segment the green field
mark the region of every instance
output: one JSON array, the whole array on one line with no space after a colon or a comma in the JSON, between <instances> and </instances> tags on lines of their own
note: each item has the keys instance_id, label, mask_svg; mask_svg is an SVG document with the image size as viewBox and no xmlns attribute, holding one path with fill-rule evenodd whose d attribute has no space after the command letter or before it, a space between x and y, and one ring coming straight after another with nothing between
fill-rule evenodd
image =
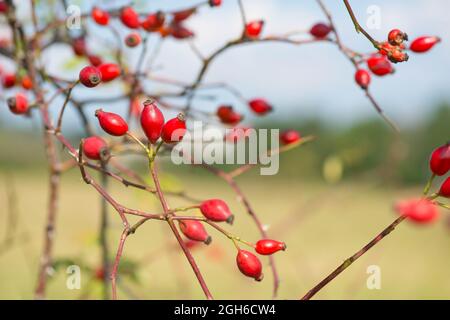
<instances>
[{"instance_id":1,"label":"green field","mask_svg":"<svg viewBox=\"0 0 450 320\"><path fill-rule=\"evenodd\" d=\"M288 250L275 256L281 280L279 299L297 299L396 218L391 205L398 198L420 194L420 188L399 189L366 183L345 182L334 185L303 183L297 179L282 179L271 177L242 177L239 181L261 219L268 225L270 236L287 242ZM322 299L414 299L450 299L450 279L447 274L450 261L450 231L445 222L447 218L442 211L441 219L432 226L420 227L406 221L396 230L316 296ZM8 179L0 185L0 210L1 238L11 223L7 220L8 206L6 187L16 189L19 220L15 229L18 241L0 255L0 299L31 299L35 284L38 260L42 245L47 189L46 176L33 170L31 174L23 171L11 173L13 184ZM164 222L150 221L127 240L124 257L138 264L135 281L128 276L121 277L120 298L163 299L187 298L191 300L204 297L187 262L174 242L168 227ZM69 258L81 266L95 267L100 259L97 237L99 218L99 199L90 187L84 184L75 171L63 177L60 211L57 221L57 228L55 254L57 258ZM230 299L264 299L271 297L272 275L265 259L265 280L258 283L241 275L235 265L235 249L230 241L213 230L209 230L214 239L211 245L193 249L196 259L215 298ZM182 187L197 198L221 197L227 200L236 216L235 224L227 229L251 242L258 239L256 228L234 195L222 181L190 170L181 177L163 176L164 184ZM48 289L48 298L75 299L94 299L100 297L101 287L98 282L90 280L91 272L83 268L81 290L67 290L65 267L55 271ZM156 200L151 194L126 188L115 182L112 187L112 194L125 205L152 212L161 212ZM369 290L366 285L367 269L371 264L381 267L381 290ZM115 251L120 233L120 220L114 211L110 210L112 225L109 237L111 249ZM169 200L172 207L187 203L174 197Z\"/></svg>"}]
</instances>

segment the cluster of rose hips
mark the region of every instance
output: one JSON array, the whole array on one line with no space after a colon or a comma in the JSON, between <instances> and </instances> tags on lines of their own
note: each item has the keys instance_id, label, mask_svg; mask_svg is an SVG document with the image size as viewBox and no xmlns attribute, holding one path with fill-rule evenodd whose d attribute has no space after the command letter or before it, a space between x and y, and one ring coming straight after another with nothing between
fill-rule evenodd
<instances>
[{"instance_id":1,"label":"cluster of rose hips","mask_svg":"<svg viewBox=\"0 0 450 320\"><path fill-rule=\"evenodd\" d=\"M4 89L10 89L20 84L23 89L27 90L31 90L33 86L31 79L28 75L17 76L15 73L3 72L0 70L1 83ZM14 96L7 99L7 103L10 110L12 112L15 114L26 114L28 111L28 102L27 95L23 92L17 92Z\"/></svg>"},{"instance_id":2,"label":"cluster of rose hips","mask_svg":"<svg viewBox=\"0 0 450 320\"><path fill-rule=\"evenodd\" d=\"M398 212L415 222L422 224L433 222L438 218L439 214L438 207L434 201L435 199L440 197L445 198L450 198L450 177L447 177L441 185L438 192L431 195L425 198L405 200L400 202L395 206ZM450 145L448 143L437 148L432 152L429 163L429 166L432 173L429 183L424 193L428 195L428 190L432 182L436 176L445 176L450 170Z\"/></svg>"},{"instance_id":3,"label":"cluster of rose hips","mask_svg":"<svg viewBox=\"0 0 450 320\"><path fill-rule=\"evenodd\" d=\"M181 141L186 131L186 126L184 117L181 113L176 117L165 122L164 116L154 100L148 100L144 102L144 106L140 115L140 123L143 131L148 140L149 144L154 145L161 139L160 144L164 143L173 144ZM233 223L234 218L227 204L223 200L217 199L209 199L196 206L189 208L198 208L202 214L208 221ZM258 257L248 251L240 249L236 241L241 241L239 238L229 236L234 242L238 250L236 261L239 270L245 275L259 281L263 279L262 269L262 265ZM105 132L113 136L123 136L127 134L131 135L128 130L128 124L122 117L117 114L108 112L98 109L95 113L101 127ZM186 237L192 241L202 242L209 245L211 238L200 220L179 220L179 227L181 231ZM93 160L105 160L109 156L108 147L106 141L98 136L92 136L83 140L83 152L86 157ZM268 239L259 240L255 245L242 241L242 242L252 246L258 254L265 255L269 255L281 250L285 250L287 246L283 243L278 241ZM287 141L292 141L297 140L291 134Z\"/></svg>"},{"instance_id":4,"label":"cluster of rose hips","mask_svg":"<svg viewBox=\"0 0 450 320\"><path fill-rule=\"evenodd\" d=\"M177 39L184 39L192 37L195 34L184 25L184 21L193 15L197 11L197 7L189 8L184 10L173 12L169 14L160 11L150 14L143 18L130 6L122 8L119 12L119 18L122 24L128 28L136 30L143 28L142 29L148 32L157 32L163 37L171 36ZM95 6L91 13L92 18L98 25L105 26L109 24L110 20L110 13ZM134 47L140 44L141 40L140 34L136 32L131 32L125 39L126 46ZM212 7L216 7L221 5L221 0L211 0L207 3Z\"/></svg>"},{"instance_id":5,"label":"cluster of rose hips","mask_svg":"<svg viewBox=\"0 0 450 320\"><path fill-rule=\"evenodd\" d=\"M394 73L395 71L392 63L406 62L409 59L404 42L408 40L407 34L397 29L392 29L388 35L388 41L380 43L378 52L365 59L368 69L375 75L381 77ZM411 44L409 50L416 53L423 53L428 51L435 45L440 42L440 38L433 36L423 36L415 39ZM356 71L355 78L356 83L363 89L368 89L371 81L371 74L366 70L361 68Z\"/></svg>"}]
</instances>

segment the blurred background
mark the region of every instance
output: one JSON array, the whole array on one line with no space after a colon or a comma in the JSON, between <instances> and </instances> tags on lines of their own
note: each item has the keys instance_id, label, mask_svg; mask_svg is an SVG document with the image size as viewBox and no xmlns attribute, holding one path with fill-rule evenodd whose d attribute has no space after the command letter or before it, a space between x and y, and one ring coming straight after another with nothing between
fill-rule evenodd
<instances>
[{"instance_id":1,"label":"blurred background","mask_svg":"<svg viewBox=\"0 0 450 320\"><path fill-rule=\"evenodd\" d=\"M197 109L213 112L219 104L230 103L245 114L245 124L263 128L297 129L304 135L314 135L318 140L282 155L279 175L261 177L258 170L251 171L237 180L267 228L270 236L287 242L288 250L275 256L281 279L279 298L285 299L298 298L396 218L391 206L397 199L418 195L429 176L428 157L433 149L450 139L450 48L448 43L450 2L443 0L413 0L409 1L365 0L352 2L355 12L364 26L374 10L379 10L380 27L367 29L377 39L384 39L391 28L405 30L411 39L423 35L439 35L444 41L425 56L412 54L409 62L397 65L395 75L373 79L371 91L384 110L401 128L401 134L394 133L379 117L353 80L354 68L336 47L328 43L299 46L275 43L264 43L233 48L214 61L203 82L227 82L239 90L247 99L262 96L274 104L275 112L264 118L256 118L233 95L218 89L206 90L216 98L212 101L194 100ZM42 244L47 198L47 169L41 137L41 127L37 113L30 120L12 115L4 106L0 111L0 237L0 246L0 299L32 299ZM407 222L325 288L317 297L325 299L413 299L450 299L450 280L446 272L450 259L450 221L445 211L433 226L420 227ZM101 283L93 278L100 259L97 236L100 200L82 180L76 169L63 176L60 212L57 220L56 267L49 286L48 297L66 299L101 298ZM148 224L127 241L119 297L145 299L202 298L202 293L188 265L176 245L169 240L167 226L156 222ZM216 299L270 299L272 281L268 263L264 261L266 279L260 284L245 278L236 270L234 246L211 229L214 240L210 246L195 246L193 252ZM162 182L169 189L186 190L200 199L219 197L227 200L237 218L231 230L251 241L258 239L258 233L245 211L224 182L199 169L184 166L176 167L165 161L163 165ZM281 34L294 30L308 30L314 22L327 21L315 1L243 0L248 19L265 19L264 35ZM197 34L193 42L205 56L240 34L241 24L237 1L225 0L220 8L204 7L186 23ZM172 78L188 83L193 81L201 65L187 43L168 39L164 42L153 64L157 76ZM70 46L61 44L48 49L43 58L49 70L74 80L86 60L74 57ZM356 51L370 52L371 48L367 40L356 33L341 1L324 0L333 16L343 42ZM159 211L158 201L143 192L124 188L119 184L111 183L112 193L125 204L150 211ZM99 55L111 57L108 46L115 37L88 21L88 46ZM172 10L188 7L198 1L155 1L133 1L139 11ZM78 115L69 108L65 116L64 132L76 142L82 137ZM65 268L69 263L82 267L82 290L67 290ZM44 22L64 13L59 1L40 0L37 7ZM88 12L94 4L105 8L126 5L127 1L66 1ZM372 265L381 267L381 290L367 290L367 268ZM111 209L112 229L109 235L110 250L115 251L121 228L118 218ZM125 114L124 102L117 101L106 105L90 105L86 110L93 117L94 110L100 107ZM109 84L94 93L108 97L123 89L117 84ZM148 85L152 92L172 90L170 86L149 81ZM126 163L145 174L145 162L133 160ZM19 7L22 20L29 18L29 7L22 1ZM14 71L14 66L8 60L0 58L2 69ZM93 94L76 87L73 95L83 98ZM131 49L125 49L131 65L138 55ZM56 117L62 101L57 99L50 109ZM157 39L149 37L149 55L157 46ZM15 91L0 89L2 101ZM2 40L11 36L3 25L0 30ZM173 207L185 204L176 198L170 198ZM176 105L185 102L173 99ZM6 241L13 234L14 242Z\"/></svg>"}]
</instances>

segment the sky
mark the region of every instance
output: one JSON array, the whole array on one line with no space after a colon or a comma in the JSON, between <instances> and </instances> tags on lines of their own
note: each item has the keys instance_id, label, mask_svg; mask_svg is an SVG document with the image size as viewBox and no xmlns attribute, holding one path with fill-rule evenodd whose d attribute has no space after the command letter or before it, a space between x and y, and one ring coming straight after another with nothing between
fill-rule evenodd
<instances>
[{"instance_id":1,"label":"sky","mask_svg":"<svg viewBox=\"0 0 450 320\"><path fill-rule=\"evenodd\" d=\"M296 46L278 43L264 43L237 47L229 50L212 63L204 79L204 83L217 82L226 82L239 89L246 98L265 97L274 105L276 111L272 116L280 118L303 118L318 117L337 124L350 122L377 115L353 80L354 68L335 46L327 43ZM444 41L429 53L424 55L411 54L410 62L396 65L397 72L392 76L372 79L371 91L389 116L402 125L410 125L419 121L440 102L450 101L450 58L448 13L450 9L450 0L360 0L351 2L360 21L376 39L384 39L391 28L398 28L407 32L411 39L423 35L439 35ZM312 24L326 20L315 0L243 0L248 20L261 19L265 20L264 35L282 34L291 31L308 30ZM216 8L204 7L186 23L197 35L193 41L203 55L208 55L227 41L237 37L242 30L237 0L223 0L223 6ZM162 47L158 59L153 63L157 68L154 74L189 82L193 80L201 65L186 42L168 40ZM361 35L356 33L342 1L324 0L334 18L339 33L344 43L354 50L367 53L372 50L370 43ZM137 8L149 10L183 8L198 2L185 0L135 1ZM52 66L55 73L62 67L67 68L67 58L71 53L69 47L59 46L50 50L44 58L44 63ZM221 91L209 91L219 96L215 101L197 100L195 105L198 109L213 111L220 103L233 103L240 110L245 108L228 93ZM17 119L1 109L0 124L19 125ZM67 69L64 74L74 79L83 65L79 64ZM95 92L107 96L121 88L111 85ZM366 23L373 21L373 10L379 13L380 23L376 29ZM116 0L112 1L97 1L97 5L117 6L127 2ZM90 22L90 31L99 34L108 41L108 35ZM93 4L89 1L69 1L69 3L81 4L84 12ZM79 97L91 96L92 92L77 88L75 94ZM104 50L104 43L97 41L90 43L94 50ZM125 52L134 60L137 55L134 48ZM152 84L151 90L164 90L169 87ZM121 110L124 106L112 105L100 107ZM149 40L150 53L155 45L154 39ZM77 116L69 112L66 116L70 119ZM252 115L248 113L247 121L253 121ZM75 120L68 125L75 125Z\"/></svg>"}]
</instances>

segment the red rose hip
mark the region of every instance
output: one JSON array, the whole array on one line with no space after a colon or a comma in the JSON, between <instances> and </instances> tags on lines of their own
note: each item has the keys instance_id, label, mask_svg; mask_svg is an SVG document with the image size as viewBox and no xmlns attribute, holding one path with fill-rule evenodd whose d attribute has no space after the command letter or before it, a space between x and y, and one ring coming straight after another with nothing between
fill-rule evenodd
<instances>
[{"instance_id":1,"label":"red rose hip","mask_svg":"<svg viewBox=\"0 0 450 320\"><path fill-rule=\"evenodd\" d=\"M163 26L165 19L165 15L162 11L158 11L158 12L148 15L146 19L145 20L141 22L141 27L145 30L149 32L152 32L157 30Z\"/></svg>"},{"instance_id":2,"label":"red rose hip","mask_svg":"<svg viewBox=\"0 0 450 320\"><path fill-rule=\"evenodd\" d=\"M11 112L15 114L25 114L28 110L28 100L26 96L22 93L18 92L14 97L10 98L7 99L7 104Z\"/></svg>"},{"instance_id":3,"label":"red rose hip","mask_svg":"<svg viewBox=\"0 0 450 320\"><path fill-rule=\"evenodd\" d=\"M2 84L4 88L11 88L15 86L16 82L17 79L15 74L11 73L9 73L4 75L2 80Z\"/></svg>"},{"instance_id":4,"label":"red rose hip","mask_svg":"<svg viewBox=\"0 0 450 320\"><path fill-rule=\"evenodd\" d=\"M269 239L264 239L258 241L255 246L255 250L258 254L265 255L270 255L276 252L286 250L286 244L283 242L278 241Z\"/></svg>"},{"instance_id":5,"label":"red rose hip","mask_svg":"<svg viewBox=\"0 0 450 320\"><path fill-rule=\"evenodd\" d=\"M94 7L92 11L91 15L94 21L98 24L103 26L108 25L109 21L109 13L98 8L99 7Z\"/></svg>"},{"instance_id":6,"label":"red rose hip","mask_svg":"<svg viewBox=\"0 0 450 320\"><path fill-rule=\"evenodd\" d=\"M450 144L446 144L437 148L432 152L429 163L430 170L431 170L434 175L440 176L445 175L450 169Z\"/></svg>"},{"instance_id":7,"label":"red rose hip","mask_svg":"<svg viewBox=\"0 0 450 320\"><path fill-rule=\"evenodd\" d=\"M108 154L107 144L105 140L100 137L96 136L92 136L85 139L84 138L83 145L83 152L87 158L94 160L101 160L101 159L106 157Z\"/></svg>"},{"instance_id":8,"label":"red rose hip","mask_svg":"<svg viewBox=\"0 0 450 320\"><path fill-rule=\"evenodd\" d=\"M440 188L439 195L443 197L450 198L450 177L443 182Z\"/></svg>"},{"instance_id":9,"label":"red rose hip","mask_svg":"<svg viewBox=\"0 0 450 320\"><path fill-rule=\"evenodd\" d=\"M248 251L244 250L239 250L236 258L236 262L238 267L242 274L249 277L253 278L257 281L261 281L263 278L262 269L262 265L259 259L255 255Z\"/></svg>"},{"instance_id":10,"label":"red rose hip","mask_svg":"<svg viewBox=\"0 0 450 320\"><path fill-rule=\"evenodd\" d=\"M442 40L438 37L434 36L424 36L416 39L412 42L410 46L410 50L417 53L424 53L428 51L433 48L436 44L440 42Z\"/></svg>"},{"instance_id":11,"label":"red rose hip","mask_svg":"<svg viewBox=\"0 0 450 320\"><path fill-rule=\"evenodd\" d=\"M171 119L165 123L162 129L161 136L162 140L167 143L174 143L178 142L182 140L186 132L186 126L185 119L184 115L180 113L176 118Z\"/></svg>"},{"instance_id":12,"label":"red rose hip","mask_svg":"<svg viewBox=\"0 0 450 320\"><path fill-rule=\"evenodd\" d=\"M117 64L111 63L104 63L99 66L98 69L101 74L101 78L103 82L109 82L115 79L120 76L121 72L120 68Z\"/></svg>"},{"instance_id":13,"label":"red rose hip","mask_svg":"<svg viewBox=\"0 0 450 320\"><path fill-rule=\"evenodd\" d=\"M116 136L122 136L126 134L128 130L128 125L124 119L120 116L114 113L104 112L101 108L95 111L95 115L98 119L100 125L104 131L111 135Z\"/></svg>"},{"instance_id":14,"label":"red rose hip","mask_svg":"<svg viewBox=\"0 0 450 320\"><path fill-rule=\"evenodd\" d=\"M82 69L79 74L79 81L85 86L89 88L95 87L96 86L101 82L102 78L102 76L100 72L96 67L92 66L87 66Z\"/></svg>"},{"instance_id":15,"label":"red rose hip","mask_svg":"<svg viewBox=\"0 0 450 320\"><path fill-rule=\"evenodd\" d=\"M200 221L194 220L181 220L183 221L179 221L179 225L180 229L182 232L188 239L196 241L203 242L207 245L211 243L212 239L208 234L203 225Z\"/></svg>"},{"instance_id":16,"label":"red rose hip","mask_svg":"<svg viewBox=\"0 0 450 320\"><path fill-rule=\"evenodd\" d=\"M219 106L216 113L222 123L227 124L233 125L237 124L241 121L242 121L243 117L242 115L234 111L233 107L228 105L222 105L224 106Z\"/></svg>"},{"instance_id":17,"label":"red rose hip","mask_svg":"<svg viewBox=\"0 0 450 320\"><path fill-rule=\"evenodd\" d=\"M316 23L310 30L310 34L316 38L322 39L323 38L327 37L328 35L332 30L332 28L328 25L324 23Z\"/></svg>"},{"instance_id":18,"label":"red rose hip","mask_svg":"<svg viewBox=\"0 0 450 320\"><path fill-rule=\"evenodd\" d=\"M367 61L367 65L371 72L378 76L384 76L388 74L390 74L394 72L392 65L386 57L382 55L375 55L370 57Z\"/></svg>"},{"instance_id":19,"label":"red rose hip","mask_svg":"<svg viewBox=\"0 0 450 320\"><path fill-rule=\"evenodd\" d=\"M250 100L248 104L249 106L252 110L254 112L258 115L264 115L273 110L273 108L265 99L257 98L258 99L254 99Z\"/></svg>"},{"instance_id":20,"label":"red rose hip","mask_svg":"<svg viewBox=\"0 0 450 320\"><path fill-rule=\"evenodd\" d=\"M135 29L139 28L140 24L139 20L139 16L133 8L129 7L125 7L121 10L120 15L120 19L123 24L128 27L128 28Z\"/></svg>"},{"instance_id":21,"label":"red rose hip","mask_svg":"<svg viewBox=\"0 0 450 320\"><path fill-rule=\"evenodd\" d=\"M264 25L264 21L262 20L258 20L256 21L252 21L246 24L245 29L245 36L249 38L255 38L259 37L262 31L262 29Z\"/></svg>"},{"instance_id":22,"label":"red rose hip","mask_svg":"<svg viewBox=\"0 0 450 320\"><path fill-rule=\"evenodd\" d=\"M126 36L125 40L125 44L129 47L135 47L139 45L140 44L142 40L140 34L136 32L134 32Z\"/></svg>"},{"instance_id":23,"label":"red rose hip","mask_svg":"<svg viewBox=\"0 0 450 320\"><path fill-rule=\"evenodd\" d=\"M396 203L395 208L398 213L416 223L421 224L425 224L430 223L436 220L439 215L439 211L436 205L432 203L429 199L423 198L414 199L404 200Z\"/></svg>"},{"instance_id":24,"label":"red rose hip","mask_svg":"<svg viewBox=\"0 0 450 320\"><path fill-rule=\"evenodd\" d=\"M202 202L200 206L200 210L205 217L211 221L220 222L226 221L227 223L232 224L234 219L234 217L231 212L227 204L223 200L217 199L210 199Z\"/></svg>"},{"instance_id":25,"label":"red rose hip","mask_svg":"<svg viewBox=\"0 0 450 320\"><path fill-rule=\"evenodd\" d=\"M160 138L163 126L164 126L164 117L162 113L158 107L157 108L156 102L151 100L144 101L144 107L141 113L140 122L143 130L149 141L153 144Z\"/></svg>"},{"instance_id":26,"label":"red rose hip","mask_svg":"<svg viewBox=\"0 0 450 320\"><path fill-rule=\"evenodd\" d=\"M280 140L282 144L287 145L297 142L301 140L301 136L299 132L295 130L287 130L283 132L280 137Z\"/></svg>"},{"instance_id":27,"label":"red rose hip","mask_svg":"<svg viewBox=\"0 0 450 320\"><path fill-rule=\"evenodd\" d=\"M368 71L363 69L360 69L356 71L355 76L355 80L358 85L363 89L367 89L369 86L371 81L371 77Z\"/></svg>"}]
</instances>

